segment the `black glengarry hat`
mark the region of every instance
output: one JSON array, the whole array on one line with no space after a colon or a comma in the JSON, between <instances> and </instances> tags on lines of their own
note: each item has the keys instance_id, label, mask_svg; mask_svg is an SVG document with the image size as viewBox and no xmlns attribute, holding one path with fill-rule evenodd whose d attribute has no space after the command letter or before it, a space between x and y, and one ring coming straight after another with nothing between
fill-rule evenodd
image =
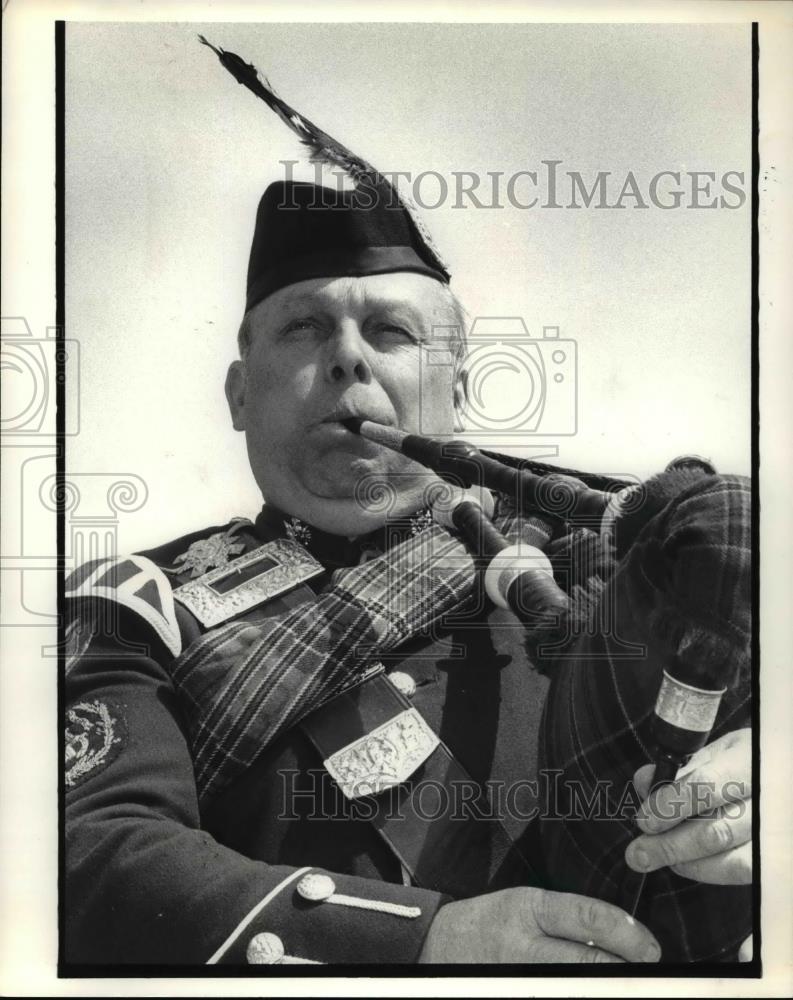
<instances>
[{"instance_id":1,"label":"black glengarry hat","mask_svg":"<svg viewBox=\"0 0 793 1000\"><path fill-rule=\"evenodd\" d=\"M282 181L270 184L259 202L247 276L246 312L279 288L311 278L371 275L402 271L418 273L446 283L448 277L418 232L407 210L399 203L383 203L384 199L372 198L370 190L337 190L304 182Z\"/></svg>"}]
</instances>

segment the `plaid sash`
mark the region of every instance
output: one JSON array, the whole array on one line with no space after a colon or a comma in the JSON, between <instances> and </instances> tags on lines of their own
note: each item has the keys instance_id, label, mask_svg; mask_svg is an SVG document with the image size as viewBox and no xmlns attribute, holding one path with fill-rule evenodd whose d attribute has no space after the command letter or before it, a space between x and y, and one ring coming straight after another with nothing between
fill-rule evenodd
<instances>
[{"instance_id":1,"label":"plaid sash","mask_svg":"<svg viewBox=\"0 0 793 1000\"><path fill-rule=\"evenodd\" d=\"M204 804L244 771L269 744L316 708L370 676L379 657L429 629L434 622L475 598L476 566L464 543L437 525L430 525L380 558L333 572L331 584L316 598L284 614L255 622L233 621L199 637L171 665L173 681L184 707L200 800ZM524 525L533 525L532 519L518 519L513 509L503 501L494 523L510 538L518 537Z\"/></svg>"}]
</instances>

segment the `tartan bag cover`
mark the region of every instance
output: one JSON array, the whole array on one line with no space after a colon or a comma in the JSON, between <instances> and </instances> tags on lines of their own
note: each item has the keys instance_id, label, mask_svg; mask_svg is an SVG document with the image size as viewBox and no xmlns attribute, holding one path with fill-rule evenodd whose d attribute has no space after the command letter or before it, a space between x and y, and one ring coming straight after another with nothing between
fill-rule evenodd
<instances>
[{"instance_id":1,"label":"tartan bag cover","mask_svg":"<svg viewBox=\"0 0 793 1000\"><path fill-rule=\"evenodd\" d=\"M653 759L647 728L660 684L662 665L672 657L689 662L710 662L735 681L724 696L709 743L724 733L749 725L751 650L751 481L739 476L707 476L684 490L645 526L593 602L591 627L560 644L542 649L535 661L550 674L551 683L541 725L539 761L547 796L540 825L546 869L553 888L594 896L624 906L621 890L628 878L623 852L638 832L632 821L638 799L631 786L635 770ZM733 961L743 940L751 933L751 886L712 886L683 878L666 868L648 875L636 915L660 940L666 961Z\"/></svg>"}]
</instances>

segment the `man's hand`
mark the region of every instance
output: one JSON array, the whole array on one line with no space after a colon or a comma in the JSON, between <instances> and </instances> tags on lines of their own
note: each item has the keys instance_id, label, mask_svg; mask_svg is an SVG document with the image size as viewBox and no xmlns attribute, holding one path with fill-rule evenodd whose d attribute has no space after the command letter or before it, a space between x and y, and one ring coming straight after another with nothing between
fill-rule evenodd
<instances>
[{"instance_id":1,"label":"man's hand","mask_svg":"<svg viewBox=\"0 0 793 1000\"><path fill-rule=\"evenodd\" d=\"M637 790L645 798L636 823L642 832L626 849L626 861L634 871L649 872L667 866L680 875L695 881L724 885L750 884L752 878L751 823L751 730L743 729L725 735L697 753L684 770L684 776L654 792L647 798L654 766L648 765L635 772L634 780Z\"/></svg>"},{"instance_id":2,"label":"man's hand","mask_svg":"<svg viewBox=\"0 0 793 1000\"><path fill-rule=\"evenodd\" d=\"M423 963L584 963L655 962L660 958L660 949L653 935L644 927L617 907L593 898L532 888L512 888L465 900L449 903L439 910L432 924L419 960Z\"/></svg>"}]
</instances>

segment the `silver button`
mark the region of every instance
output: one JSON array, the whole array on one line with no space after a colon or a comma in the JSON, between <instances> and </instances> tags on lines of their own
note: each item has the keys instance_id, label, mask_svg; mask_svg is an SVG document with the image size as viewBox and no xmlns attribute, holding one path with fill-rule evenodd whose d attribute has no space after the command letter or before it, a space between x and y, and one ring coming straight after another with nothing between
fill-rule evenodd
<instances>
[{"instance_id":1,"label":"silver button","mask_svg":"<svg viewBox=\"0 0 793 1000\"><path fill-rule=\"evenodd\" d=\"M285 953L283 942L277 935L269 932L262 932L254 936L249 943L246 952L246 957L249 964L278 964L283 960Z\"/></svg>"},{"instance_id":2,"label":"silver button","mask_svg":"<svg viewBox=\"0 0 793 1000\"><path fill-rule=\"evenodd\" d=\"M327 900L334 894L336 889L335 884L329 876L318 873L311 873L303 877L299 882L297 886L298 894L303 898L310 901L318 902Z\"/></svg>"},{"instance_id":3,"label":"silver button","mask_svg":"<svg viewBox=\"0 0 793 1000\"><path fill-rule=\"evenodd\" d=\"M396 688L407 698L412 698L416 691L416 682L410 675L402 671L395 671L388 675L389 679Z\"/></svg>"}]
</instances>

